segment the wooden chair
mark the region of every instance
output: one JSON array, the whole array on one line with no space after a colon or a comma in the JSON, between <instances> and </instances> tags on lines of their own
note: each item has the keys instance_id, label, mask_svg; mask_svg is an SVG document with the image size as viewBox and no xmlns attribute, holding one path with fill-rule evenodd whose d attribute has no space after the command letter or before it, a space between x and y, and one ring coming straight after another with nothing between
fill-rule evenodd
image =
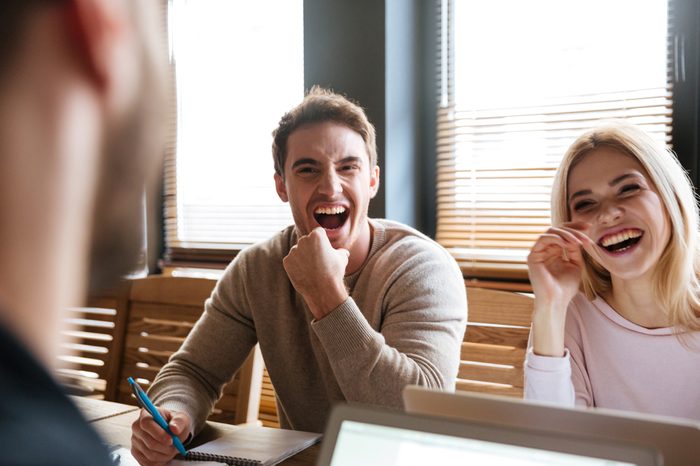
<instances>
[{"instance_id":1,"label":"wooden chair","mask_svg":"<svg viewBox=\"0 0 700 466\"><path fill-rule=\"evenodd\" d=\"M86 307L67 308L63 321L61 350L58 355L57 378L69 393L98 399L115 400L117 391L120 357L123 351L124 336L128 310L128 282L122 282L112 290L90 297Z\"/></svg>"},{"instance_id":2,"label":"wooden chair","mask_svg":"<svg viewBox=\"0 0 700 466\"><path fill-rule=\"evenodd\" d=\"M132 280L129 297L129 313L117 402L135 404L126 377L131 375L146 390L161 368L179 347L203 311L205 301L213 290L216 280L203 278L160 276ZM235 424L256 422L260 397L263 365L259 350L254 349L241 368L224 388L222 397L216 404L210 420Z\"/></svg>"},{"instance_id":3,"label":"wooden chair","mask_svg":"<svg viewBox=\"0 0 700 466\"><path fill-rule=\"evenodd\" d=\"M528 338L534 301L533 297L516 293L477 288L467 287L468 313L468 324L462 347L460 368L458 374L457 389L518 397L522 397L524 384L523 379L523 365Z\"/></svg>"},{"instance_id":4,"label":"wooden chair","mask_svg":"<svg viewBox=\"0 0 700 466\"><path fill-rule=\"evenodd\" d=\"M279 428L280 424L277 409L277 405L275 391L266 368L264 368L262 383L262 389L258 412L258 417L263 426Z\"/></svg>"}]
</instances>

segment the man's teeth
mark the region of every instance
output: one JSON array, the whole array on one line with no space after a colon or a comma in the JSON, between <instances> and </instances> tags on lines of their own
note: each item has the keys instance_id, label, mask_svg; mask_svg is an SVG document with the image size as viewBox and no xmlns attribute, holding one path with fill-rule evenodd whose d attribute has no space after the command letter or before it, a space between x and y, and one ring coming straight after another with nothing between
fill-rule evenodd
<instances>
[{"instance_id":1,"label":"man's teeth","mask_svg":"<svg viewBox=\"0 0 700 466\"><path fill-rule=\"evenodd\" d=\"M637 230L626 230L621 232L614 235L606 236L601 242L602 247L608 247L612 245L620 243L627 240L637 238L642 235L641 231Z\"/></svg>"},{"instance_id":2,"label":"man's teeth","mask_svg":"<svg viewBox=\"0 0 700 466\"><path fill-rule=\"evenodd\" d=\"M344 213L346 209L344 207L340 206L341 207L334 207L318 208L313 212L316 214L331 215L335 215Z\"/></svg>"}]
</instances>

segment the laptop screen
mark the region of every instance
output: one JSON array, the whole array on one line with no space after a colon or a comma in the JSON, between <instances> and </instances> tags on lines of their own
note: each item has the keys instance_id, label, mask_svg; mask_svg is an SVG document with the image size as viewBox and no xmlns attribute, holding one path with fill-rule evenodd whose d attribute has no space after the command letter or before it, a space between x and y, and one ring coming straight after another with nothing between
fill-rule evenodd
<instances>
[{"instance_id":1,"label":"laptop screen","mask_svg":"<svg viewBox=\"0 0 700 466\"><path fill-rule=\"evenodd\" d=\"M568 408L552 404L535 403L520 399L469 392L459 392L451 393L431 390L421 387L407 386L403 394L405 409L410 413L458 420L465 423L478 422L501 426L506 429L536 430L545 435L549 434L570 438L583 437L602 440L615 444L630 444L645 445L656 450L666 466L685 466L700 463L700 422L656 416L650 414L616 411L600 408Z\"/></svg>"},{"instance_id":2,"label":"laptop screen","mask_svg":"<svg viewBox=\"0 0 700 466\"><path fill-rule=\"evenodd\" d=\"M643 446L557 433L543 433L536 430L495 425L474 421L455 420L405 413L393 410L355 405L341 404L333 408L327 425L317 466L423 466L480 465L497 466L501 465L530 466L538 465L557 466L654 466L660 465L658 453L655 449Z\"/></svg>"},{"instance_id":3,"label":"laptop screen","mask_svg":"<svg viewBox=\"0 0 700 466\"><path fill-rule=\"evenodd\" d=\"M580 456L571 454L480 440L364 423L343 420L330 466L378 465L387 466L423 466L433 464L487 464L491 466L528 466L541 465L564 466L633 466L633 463Z\"/></svg>"}]
</instances>

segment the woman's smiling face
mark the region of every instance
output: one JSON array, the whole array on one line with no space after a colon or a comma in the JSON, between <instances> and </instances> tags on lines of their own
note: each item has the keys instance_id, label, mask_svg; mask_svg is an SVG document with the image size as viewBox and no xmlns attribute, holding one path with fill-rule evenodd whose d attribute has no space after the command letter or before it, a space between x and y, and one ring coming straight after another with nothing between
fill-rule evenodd
<instances>
[{"instance_id":1,"label":"woman's smiling face","mask_svg":"<svg viewBox=\"0 0 700 466\"><path fill-rule=\"evenodd\" d=\"M585 155L569 172L567 187L569 219L574 222L585 222L591 225L586 234L598 245L601 263L612 275L622 279L636 279L648 275L658 262L670 239L671 231L667 213L659 194L642 165L633 157L611 147L603 146Z\"/></svg>"}]
</instances>

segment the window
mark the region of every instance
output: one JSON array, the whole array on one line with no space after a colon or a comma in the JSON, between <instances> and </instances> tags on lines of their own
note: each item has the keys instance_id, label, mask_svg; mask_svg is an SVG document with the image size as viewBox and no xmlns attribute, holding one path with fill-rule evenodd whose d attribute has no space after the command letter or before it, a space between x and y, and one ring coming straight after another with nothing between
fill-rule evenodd
<instances>
[{"instance_id":1,"label":"window","mask_svg":"<svg viewBox=\"0 0 700 466\"><path fill-rule=\"evenodd\" d=\"M276 196L273 179L274 170L271 153L272 133L283 113L299 102L303 96L303 0L261 0L252 2L236 0L171 0L169 12L171 51L176 83L177 117L173 148L166 161L165 190L165 207L166 259L172 261L208 258L229 259L233 250L263 239L292 223L290 208Z\"/></svg>"},{"instance_id":2,"label":"window","mask_svg":"<svg viewBox=\"0 0 700 466\"><path fill-rule=\"evenodd\" d=\"M441 0L441 49L439 65L440 101L438 120L437 240L454 254L466 277L526 280L526 256L533 242L549 225L550 194L553 175L566 148L579 134L605 120L618 119L641 125L663 142L671 143L672 101L668 47L667 0L594 0L561 2L550 0L493 0L485 1Z\"/></svg>"}]
</instances>

